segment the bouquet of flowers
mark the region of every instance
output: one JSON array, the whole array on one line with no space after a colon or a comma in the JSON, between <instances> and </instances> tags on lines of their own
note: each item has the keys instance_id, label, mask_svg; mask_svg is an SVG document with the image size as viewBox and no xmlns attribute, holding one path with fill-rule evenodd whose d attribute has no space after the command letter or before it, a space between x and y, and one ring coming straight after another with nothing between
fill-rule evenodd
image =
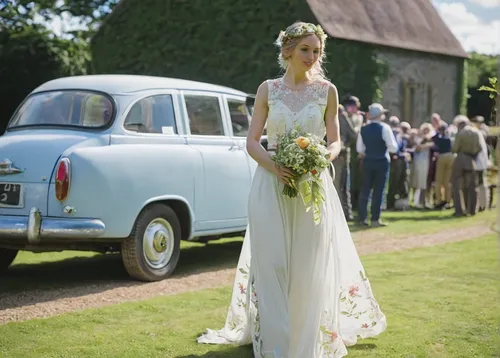
<instances>
[{"instance_id":1,"label":"bouquet of flowers","mask_svg":"<svg viewBox=\"0 0 500 358\"><path fill-rule=\"evenodd\" d=\"M295 127L277 136L277 148L276 153L272 158L276 165L289 168L295 173L294 177L290 180L290 184L285 184L283 191L283 195L293 198L300 195L306 207L306 211L313 210L314 223L319 224L321 217L320 207L324 199L322 181L319 174L330 165L329 158L330 154L323 139L315 135L304 132L299 127Z\"/></svg>"}]
</instances>

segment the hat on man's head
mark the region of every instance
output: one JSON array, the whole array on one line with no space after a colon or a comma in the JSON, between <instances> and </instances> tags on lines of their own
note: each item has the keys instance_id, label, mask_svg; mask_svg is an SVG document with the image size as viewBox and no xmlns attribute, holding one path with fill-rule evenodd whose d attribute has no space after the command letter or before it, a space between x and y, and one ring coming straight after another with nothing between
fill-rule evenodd
<instances>
[{"instance_id":1,"label":"hat on man's head","mask_svg":"<svg viewBox=\"0 0 500 358\"><path fill-rule=\"evenodd\" d=\"M368 112L368 116L370 120L375 119L385 120L385 115L388 111L381 104L377 103L373 103L367 108L369 108Z\"/></svg>"}]
</instances>

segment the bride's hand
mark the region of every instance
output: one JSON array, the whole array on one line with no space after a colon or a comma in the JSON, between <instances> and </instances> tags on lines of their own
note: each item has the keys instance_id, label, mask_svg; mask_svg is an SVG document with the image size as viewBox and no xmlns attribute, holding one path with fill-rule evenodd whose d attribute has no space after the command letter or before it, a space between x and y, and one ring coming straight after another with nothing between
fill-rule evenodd
<instances>
[{"instance_id":1,"label":"bride's hand","mask_svg":"<svg viewBox=\"0 0 500 358\"><path fill-rule=\"evenodd\" d=\"M292 170L288 168L275 165L275 174L278 178L278 180L284 184L290 184L290 180L294 178L294 174Z\"/></svg>"}]
</instances>

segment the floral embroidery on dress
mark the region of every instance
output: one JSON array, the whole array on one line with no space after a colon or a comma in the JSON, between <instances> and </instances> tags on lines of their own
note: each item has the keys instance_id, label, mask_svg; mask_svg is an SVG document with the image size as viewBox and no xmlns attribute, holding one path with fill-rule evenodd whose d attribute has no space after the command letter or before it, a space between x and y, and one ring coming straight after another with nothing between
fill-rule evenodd
<instances>
[{"instance_id":1,"label":"floral embroidery on dress","mask_svg":"<svg viewBox=\"0 0 500 358\"><path fill-rule=\"evenodd\" d=\"M319 343L326 357L335 357L339 352L339 348L341 347L342 343L337 330L338 324L333 315L325 310L322 315L321 321L320 332L320 338Z\"/></svg>"},{"instance_id":2,"label":"floral embroidery on dress","mask_svg":"<svg viewBox=\"0 0 500 358\"><path fill-rule=\"evenodd\" d=\"M261 356L263 356L262 351L262 342L260 332L260 317L258 307L258 298L257 293L255 287L255 280L253 277L251 285L251 302L255 311L255 316L253 324L253 330L252 335L254 343L258 348L259 346L259 351L261 352Z\"/></svg>"},{"instance_id":3,"label":"floral embroidery on dress","mask_svg":"<svg viewBox=\"0 0 500 358\"><path fill-rule=\"evenodd\" d=\"M360 282L352 283L346 288L341 287L340 298L340 314L344 317L363 321L360 326L362 331L370 330L373 327L377 325L377 321L383 318L383 315L377 302L374 298L369 282L364 272L360 271ZM361 309L358 304L370 302L370 306L364 305ZM360 291L364 293L364 295L360 295Z\"/></svg>"}]
</instances>

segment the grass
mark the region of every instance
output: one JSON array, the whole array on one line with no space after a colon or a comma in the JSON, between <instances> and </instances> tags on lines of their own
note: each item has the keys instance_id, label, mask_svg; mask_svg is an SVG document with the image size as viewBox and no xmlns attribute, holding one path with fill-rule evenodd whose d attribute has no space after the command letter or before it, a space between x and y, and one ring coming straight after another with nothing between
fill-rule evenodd
<instances>
[{"instance_id":1,"label":"grass","mask_svg":"<svg viewBox=\"0 0 500 358\"><path fill-rule=\"evenodd\" d=\"M95 293L114 287L139 285L140 283L130 279L124 268L119 255L115 254L103 255L89 252L71 251L42 253L20 252L13 265L4 275L0 276L0 299L3 292L23 292L32 290L61 289L71 295L69 288L84 286L88 287L88 293ZM387 227L373 229L351 224L351 230L356 241L370 240L370 235L377 235L374 240L378 240L385 236L392 238L405 238L411 235L427 234L459 229L474 226L492 226L495 220L496 210L488 211L469 218L453 218L450 211L427 211L421 210L404 212L384 212L383 219L391 224ZM176 277L234 267L237 262L241 248L241 238L232 238L212 242L207 245L190 242L182 242L181 258L174 274Z\"/></svg>"},{"instance_id":2,"label":"grass","mask_svg":"<svg viewBox=\"0 0 500 358\"><path fill-rule=\"evenodd\" d=\"M495 234L478 239L422 249L362 257L376 296L388 320L388 330L379 337L362 341L356 346L349 349L349 357L487 357L498 356L498 340L497 329L500 306L498 302L498 259ZM250 347L196 345L195 337L207 327L217 328L223 325L231 288L225 287L166 297L159 297L148 301L128 303L50 318L0 326L0 357L157 357L172 358L222 357L251 358L252 354Z\"/></svg>"},{"instance_id":3,"label":"grass","mask_svg":"<svg viewBox=\"0 0 500 358\"><path fill-rule=\"evenodd\" d=\"M366 235L365 231L375 230L374 232L386 234L392 236L396 235L402 236L426 234L443 231L451 229L463 228L476 225L483 225L492 226L496 218L496 210L490 210L469 218L457 218L451 216L452 211L437 211L413 210L404 212L384 212L382 216L383 220L390 224L389 226L375 229L371 229L361 225L350 223L351 232L355 235ZM41 263L52 263L75 258L83 260L90 257L103 256L100 254L91 252L73 251L65 251L61 252L39 253L24 252L20 252L12 266L33 265ZM182 242L181 247L184 252L196 251L206 245L193 242ZM233 239L226 239L217 241L216 244L226 244L235 241L234 237ZM203 260L198 254L196 260ZM207 246L213 246L212 242ZM357 233L361 231L365 233ZM237 257L235 257L235 264Z\"/></svg>"},{"instance_id":4,"label":"grass","mask_svg":"<svg viewBox=\"0 0 500 358\"><path fill-rule=\"evenodd\" d=\"M394 212L388 211L382 213L382 220L391 225L386 227L374 229L367 228L361 225L351 225L351 232L356 233L360 231L372 230L386 234L389 236L398 236L405 237L444 231L451 229L457 229L479 225L493 226L496 220L496 210L489 210L472 217L452 217L453 210L436 211L432 210L411 210L403 212Z\"/></svg>"},{"instance_id":5,"label":"grass","mask_svg":"<svg viewBox=\"0 0 500 358\"><path fill-rule=\"evenodd\" d=\"M488 135L491 136L496 136L500 135L500 127L496 126L490 126L489 129Z\"/></svg>"}]
</instances>

